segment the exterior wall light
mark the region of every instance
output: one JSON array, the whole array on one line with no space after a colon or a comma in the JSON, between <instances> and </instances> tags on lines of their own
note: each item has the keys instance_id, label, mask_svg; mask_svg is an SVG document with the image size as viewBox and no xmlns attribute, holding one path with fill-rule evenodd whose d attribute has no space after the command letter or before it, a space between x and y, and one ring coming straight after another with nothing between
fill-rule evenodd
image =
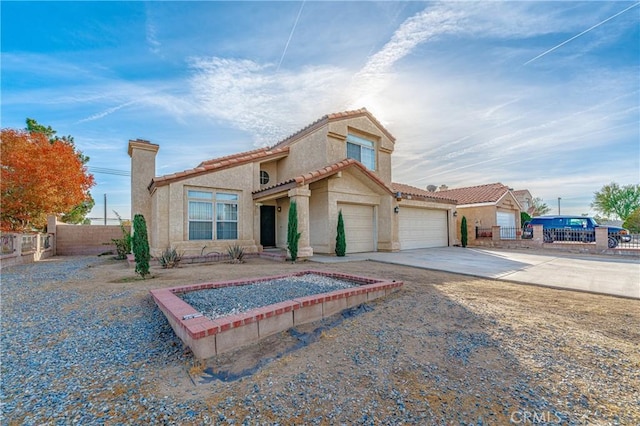
<instances>
[{"instance_id":1,"label":"exterior wall light","mask_svg":"<svg viewBox=\"0 0 640 426\"><path fill-rule=\"evenodd\" d=\"M394 209L394 213L398 214L400 210L399 206L395 206Z\"/></svg>"},{"instance_id":2,"label":"exterior wall light","mask_svg":"<svg viewBox=\"0 0 640 426\"><path fill-rule=\"evenodd\" d=\"M457 217L458 213L459 212L455 211L453 213L453 217Z\"/></svg>"},{"instance_id":3,"label":"exterior wall light","mask_svg":"<svg viewBox=\"0 0 640 426\"><path fill-rule=\"evenodd\" d=\"M280 206L278 206L277 209L278 212L281 212L282 211L282 207Z\"/></svg>"}]
</instances>

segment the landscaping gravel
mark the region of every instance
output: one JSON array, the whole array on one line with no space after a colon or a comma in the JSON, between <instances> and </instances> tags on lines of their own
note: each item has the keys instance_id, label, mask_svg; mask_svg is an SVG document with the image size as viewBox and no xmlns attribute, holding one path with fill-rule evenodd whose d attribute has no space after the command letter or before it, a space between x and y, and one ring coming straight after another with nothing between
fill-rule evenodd
<instances>
[{"instance_id":1,"label":"landscaping gravel","mask_svg":"<svg viewBox=\"0 0 640 426\"><path fill-rule=\"evenodd\" d=\"M327 276L316 274L306 274L298 276L293 276L251 284L193 291L179 295L182 299L208 318L213 319L229 315L245 312L252 309L302 297L353 287L358 284L344 280L340 280Z\"/></svg>"},{"instance_id":2,"label":"landscaping gravel","mask_svg":"<svg viewBox=\"0 0 640 426\"><path fill-rule=\"evenodd\" d=\"M322 332L318 340L261 366L253 375L231 382L212 380L200 385L193 377L258 362L282 336L277 335L255 345L200 363L185 349L149 296L150 289L218 280L242 279L308 270L308 264L282 264L254 258L242 265L217 264L166 270L152 268L153 278L139 281L125 263L97 257L69 257L2 269L1 282L1 425L196 424L270 425L274 424L453 425L531 424L535 414L538 424L640 425L640 315L637 301L486 280L370 262L313 266L317 269L405 281L401 291L371 304L371 308Z\"/></svg>"}]
</instances>

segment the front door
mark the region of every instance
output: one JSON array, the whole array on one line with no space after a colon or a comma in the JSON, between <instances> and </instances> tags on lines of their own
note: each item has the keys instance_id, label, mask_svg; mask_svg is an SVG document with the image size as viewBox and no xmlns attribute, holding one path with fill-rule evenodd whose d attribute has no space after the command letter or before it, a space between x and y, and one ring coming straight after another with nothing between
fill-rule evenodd
<instances>
[{"instance_id":1,"label":"front door","mask_svg":"<svg viewBox=\"0 0 640 426\"><path fill-rule=\"evenodd\" d=\"M260 244L264 247L275 247L276 243L276 239L275 230L276 221L275 206L266 206L262 205L264 206L260 206L260 228L261 232L260 239Z\"/></svg>"}]
</instances>

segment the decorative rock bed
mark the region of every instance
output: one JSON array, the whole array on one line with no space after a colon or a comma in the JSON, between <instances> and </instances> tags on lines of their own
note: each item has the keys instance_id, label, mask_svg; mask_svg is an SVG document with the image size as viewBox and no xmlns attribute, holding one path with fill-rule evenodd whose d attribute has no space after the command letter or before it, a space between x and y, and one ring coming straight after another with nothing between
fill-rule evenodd
<instances>
[{"instance_id":1,"label":"decorative rock bed","mask_svg":"<svg viewBox=\"0 0 640 426\"><path fill-rule=\"evenodd\" d=\"M150 290L151 295L177 335L193 352L197 358L204 359L256 342L263 338L301 324L316 321L389 294L402 286L402 282L382 280L345 274L314 271L304 271L293 274L252 279L198 284L170 288ZM234 288L238 289L242 299L233 299ZM192 301L203 313L190 304L186 300ZM319 290L324 292L317 294L308 294ZM220 289L222 294L215 294Z\"/></svg>"}]
</instances>

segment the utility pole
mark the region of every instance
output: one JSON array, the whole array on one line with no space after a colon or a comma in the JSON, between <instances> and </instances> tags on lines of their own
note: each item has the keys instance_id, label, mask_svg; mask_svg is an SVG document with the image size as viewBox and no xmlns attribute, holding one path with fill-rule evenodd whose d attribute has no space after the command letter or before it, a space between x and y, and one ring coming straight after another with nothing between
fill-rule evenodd
<instances>
[{"instance_id":1,"label":"utility pole","mask_svg":"<svg viewBox=\"0 0 640 426\"><path fill-rule=\"evenodd\" d=\"M105 192L104 197L104 224L106 227L107 223L107 195Z\"/></svg>"},{"instance_id":2,"label":"utility pole","mask_svg":"<svg viewBox=\"0 0 640 426\"><path fill-rule=\"evenodd\" d=\"M561 213L561 197L558 197L558 215L562 214Z\"/></svg>"}]
</instances>

